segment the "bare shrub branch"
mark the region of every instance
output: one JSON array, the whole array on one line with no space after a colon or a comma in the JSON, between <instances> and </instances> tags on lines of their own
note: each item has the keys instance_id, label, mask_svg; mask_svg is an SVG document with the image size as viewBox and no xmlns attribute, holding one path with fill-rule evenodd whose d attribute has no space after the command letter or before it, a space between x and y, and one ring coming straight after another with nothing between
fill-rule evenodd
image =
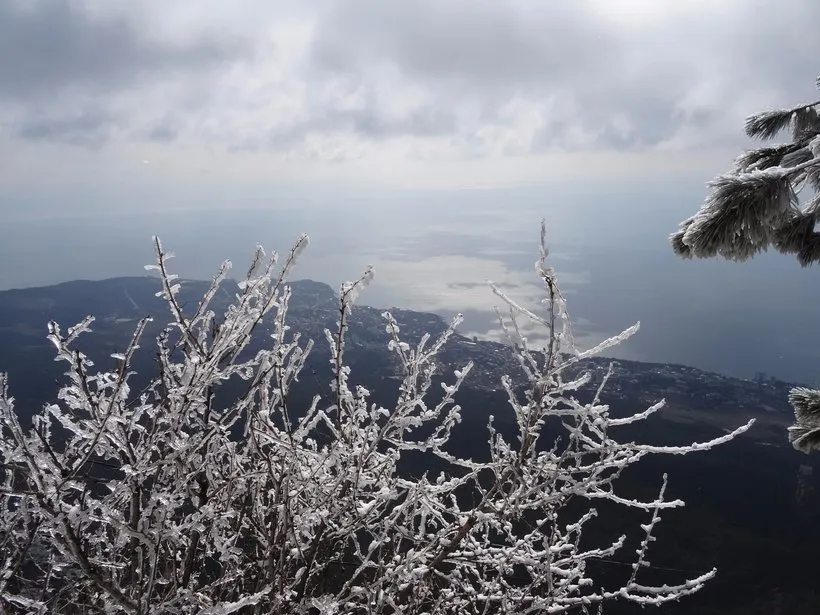
<instances>
[{"instance_id":1,"label":"bare shrub branch","mask_svg":"<svg viewBox=\"0 0 820 615\"><path fill-rule=\"evenodd\" d=\"M75 344L93 322L89 317L63 336L57 323L49 324L49 337L69 372L57 400L35 415L31 430L21 427L3 376L0 380L0 542L0 604L6 612L167 613L579 613L613 599L654 606L691 594L715 575L712 571L660 587L641 581L661 511L684 503L665 498L666 478L656 497L645 502L618 493L621 472L650 454L680 454L709 449L743 432L749 424L715 440L676 448L619 441L617 429L658 412L663 403L615 419L600 397L611 372L607 372L590 403L580 403L575 394L592 379L576 372L579 359L604 350L635 333L638 325L584 353L574 347L564 296L547 261L544 225L537 271L545 287L544 316L526 309L494 287L509 309L509 320L502 319L525 378L503 377L515 429L513 439L488 425L487 460L458 456L449 445L464 411L456 401L473 365L445 374L436 359L460 321L458 317L437 339L425 334L414 346L403 340L397 319L385 312L386 342L400 369L397 402L387 409L372 402L368 389L352 383L345 359L346 332L357 293L372 279L372 270L341 287L337 331L327 331L332 378L328 399L318 395L305 407L293 407L289 395L313 347L285 324L291 290L285 282L308 238L302 237L279 268L260 248L233 304L218 318L211 305L230 265L225 263L192 313L187 314L177 298L181 285L167 267L169 256L156 239L156 266L172 321L156 340L159 373L140 391L132 390L132 363L147 321L141 321L113 371L98 371ZM634 535L640 543L632 574L623 585L606 589L589 564L624 553L627 534L596 545L582 539L601 502L643 511L650 516ZM523 317L545 328L549 342L534 350L517 323ZM398 469L408 455L435 469L413 478ZM269 337L264 348L250 353L250 340L264 330ZM239 392L226 402L215 393L233 382Z\"/></svg>"}]
</instances>

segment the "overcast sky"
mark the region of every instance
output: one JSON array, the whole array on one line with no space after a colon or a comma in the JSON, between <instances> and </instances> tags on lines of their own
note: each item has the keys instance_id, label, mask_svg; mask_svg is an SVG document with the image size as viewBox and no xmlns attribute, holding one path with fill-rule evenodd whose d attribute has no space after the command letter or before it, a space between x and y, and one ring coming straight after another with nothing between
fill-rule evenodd
<instances>
[{"instance_id":1,"label":"overcast sky","mask_svg":"<svg viewBox=\"0 0 820 615\"><path fill-rule=\"evenodd\" d=\"M597 0L562 2L507 0L301 0L292 3L273 0L128 0L0 0L0 190L0 213L13 218L52 208L64 215L97 207L133 208L150 200L157 208L180 207L221 197L254 198L305 191L331 194L412 188L454 188L629 180L702 181L727 167L742 142L742 122L749 113L771 106L788 105L813 97L820 43L813 30L820 21L820 2L809 0L727 0Z\"/></svg>"}]
</instances>

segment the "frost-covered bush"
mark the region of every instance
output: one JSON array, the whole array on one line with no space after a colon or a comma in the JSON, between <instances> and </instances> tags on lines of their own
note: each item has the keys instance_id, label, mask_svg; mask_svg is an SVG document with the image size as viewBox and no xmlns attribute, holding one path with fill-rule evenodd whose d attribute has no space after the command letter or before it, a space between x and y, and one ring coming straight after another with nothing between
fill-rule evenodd
<instances>
[{"instance_id":1,"label":"frost-covered bush","mask_svg":"<svg viewBox=\"0 0 820 615\"><path fill-rule=\"evenodd\" d=\"M156 339L157 373L146 388L132 389L132 366L146 323L142 321L112 371L98 371L77 347L78 337L90 329L91 317L66 331L50 322L49 337L69 372L58 399L35 416L30 431L20 425L3 379L0 397L2 483L0 496L0 611L39 613L551 613L596 611L604 602L618 600L654 606L698 591L716 572L657 587L643 580L660 512L683 503L664 498L665 478L656 497L641 501L618 494L620 472L650 454L702 451L734 437L749 425L710 442L680 447L659 447L618 440L619 427L648 418L662 403L617 419L600 400L601 384L591 403L581 403L573 394L589 382L589 374L578 375L578 361L608 348L635 332L638 325L584 353L575 350L563 298L552 270L547 267L542 228L542 251L536 268L545 288L544 315L533 313L495 290L511 309L506 325L522 370L520 379L503 378L517 435L510 439L488 424L489 456L486 461L457 457L446 445L463 412L482 412L481 408L460 408L454 399L470 373L471 364L446 375L442 391L433 390L437 354L452 334L458 320L438 338L411 345L402 341L397 321L385 312L386 342L403 370L396 404L385 409L371 402L369 390L351 384L345 360L345 333L356 295L373 273L340 287L338 329L326 332L331 349L331 394L294 408L288 395L313 345L290 332L286 320L290 291L285 281L308 239L302 236L279 267L275 256L266 260L261 248L232 305L219 317L209 308L230 266L226 262L197 307L184 311L160 241L156 240L157 268L172 324ZM647 521L634 529L635 545L627 550L625 536L591 545L584 534L601 503L645 513ZM610 588L594 572L594 562L616 556L635 562L630 573ZM413 479L396 469L401 460L420 453L448 470ZM535 351L519 333L519 318L531 319L546 329L547 347ZM227 404L215 392L229 380L244 383L241 392ZM249 341L264 328L272 332L264 350L247 352ZM547 437L544 426L552 420L560 429L559 437Z\"/></svg>"}]
</instances>

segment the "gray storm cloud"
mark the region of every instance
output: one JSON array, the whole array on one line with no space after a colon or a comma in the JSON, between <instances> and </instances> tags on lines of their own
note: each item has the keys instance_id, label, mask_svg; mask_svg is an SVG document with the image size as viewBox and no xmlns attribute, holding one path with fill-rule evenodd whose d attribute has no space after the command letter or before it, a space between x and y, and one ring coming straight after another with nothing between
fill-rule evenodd
<instances>
[{"instance_id":1,"label":"gray storm cloud","mask_svg":"<svg viewBox=\"0 0 820 615\"><path fill-rule=\"evenodd\" d=\"M366 144L401 139L437 143L467 156L552 150L690 148L739 139L741 119L761 105L811 96L820 43L811 30L820 18L820 4L811 0L786 0L775 9L763 0L685 3L664 9L643 2L504 2L341 0L334 2L305 2L297 12L278 2L242 0L228 13L215 2L185 3L134 2L121 10L89 0L0 2L0 124L8 134L31 141L59 141L96 148L113 138L168 144L179 138L199 139L230 148L289 152L328 138ZM172 6L177 12L175 29L160 28ZM227 17L232 21L231 35L218 34Z\"/></svg>"},{"instance_id":2,"label":"gray storm cloud","mask_svg":"<svg viewBox=\"0 0 820 615\"><path fill-rule=\"evenodd\" d=\"M177 41L164 39L122 16L97 14L81 2L65 0L33 0L29 2L0 1L0 108L12 133L23 139L64 141L76 145L98 145L105 141L116 124L126 124L131 118L118 116L109 106L110 96L128 90L139 98L141 86L156 79L186 81L214 67L239 60L245 51L240 41L207 36L191 41Z\"/></svg>"},{"instance_id":3,"label":"gray storm cloud","mask_svg":"<svg viewBox=\"0 0 820 615\"><path fill-rule=\"evenodd\" d=\"M412 3L382 2L375 0L341 0L320 18L312 50L313 60L321 67L341 72L362 70L380 62L392 62L410 76L422 79L443 79L465 84L502 85L507 88L543 84L545 79L590 70L598 72L603 61L602 52L610 56L619 52L619 40L598 22L590 19L580 3L481 3L421 1Z\"/></svg>"},{"instance_id":4,"label":"gray storm cloud","mask_svg":"<svg viewBox=\"0 0 820 615\"><path fill-rule=\"evenodd\" d=\"M631 3L625 3L621 20L597 12L595 3L545 3L523 2L495 3L435 2L393 3L374 0L342 0L320 18L311 52L312 63L325 74L360 75L389 66L412 82L445 94L442 98L478 108L483 122L501 124L510 122L503 110L512 98L523 98L541 115L542 123L531 142L534 148L567 143L573 131L587 134L584 146L602 145L623 148L658 145L682 127L718 138L739 133L739 125L726 125L727 115L734 121L747 112L743 96L765 98L810 91L820 46L810 29L820 18L820 4L806 0L792 0L776 9L764 2L725 2L719 9L692 2L689 10L640 27L641 16L628 17Z\"/></svg>"},{"instance_id":5,"label":"gray storm cloud","mask_svg":"<svg viewBox=\"0 0 820 615\"><path fill-rule=\"evenodd\" d=\"M9 1L0 3L0 83L0 98L22 100L60 94L66 89L104 92L109 89L129 86L159 71L177 70L181 72L211 65L216 62L235 58L237 50L224 41L204 40L181 44L153 39L148 32L142 32L123 18L94 16L79 3L66 0L36 0L25 4Z\"/></svg>"}]
</instances>

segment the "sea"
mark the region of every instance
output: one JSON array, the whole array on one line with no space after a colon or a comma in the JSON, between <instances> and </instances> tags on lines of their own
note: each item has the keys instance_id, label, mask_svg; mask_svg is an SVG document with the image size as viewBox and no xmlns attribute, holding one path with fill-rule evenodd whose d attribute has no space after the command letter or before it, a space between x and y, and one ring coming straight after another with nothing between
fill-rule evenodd
<instances>
[{"instance_id":1,"label":"sea","mask_svg":"<svg viewBox=\"0 0 820 615\"><path fill-rule=\"evenodd\" d=\"M359 276L371 264L377 275L359 301L381 308L397 307L437 313L446 318L463 313L462 333L484 339L504 340L496 308L507 318L507 306L492 290L491 283L518 303L534 311L545 310L543 285L534 268L539 256L540 222L545 219L549 266L555 270L565 297L577 346L584 349L640 321L640 332L607 354L617 358L682 364L742 378L774 378L799 383L820 385L820 270L801 267L790 257L768 253L742 263L719 260L682 260L673 253L667 239L679 220L695 211L701 197L698 192L669 194L660 186L605 191L540 186L429 192L409 191L382 194L258 197L237 202L215 200L202 207L164 208L160 201L126 209L12 211L0 229L0 289L48 285L73 279L96 279L147 274L143 266L153 262L152 235L159 235L166 249L178 255L172 264L182 278L209 279L224 258L232 260L234 277L242 277L257 243L284 254L303 231L311 242L290 278L309 278L334 286ZM545 340L543 327L523 319L522 328L534 345Z\"/></svg>"}]
</instances>

